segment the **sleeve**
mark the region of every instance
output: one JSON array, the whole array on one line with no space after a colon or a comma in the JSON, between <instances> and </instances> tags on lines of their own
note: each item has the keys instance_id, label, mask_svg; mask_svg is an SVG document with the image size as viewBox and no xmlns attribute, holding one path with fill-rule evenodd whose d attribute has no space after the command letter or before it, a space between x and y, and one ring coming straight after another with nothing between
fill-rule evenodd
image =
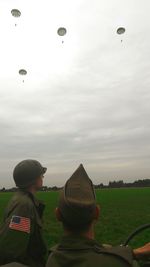
<instances>
[{"instance_id":1,"label":"sleeve","mask_svg":"<svg viewBox=\"0 0 150 267\"><path fill-rule=\"evenodd\" d=\"M34 216L32 211L32 207L25 203L19 203L12 213L11 214L5 221L0 229L0 263L12 261L19 261L23 262L26 261L27 255L27 250L31 234L34 226L33 221Z\"/></svg>"}]
</instances>

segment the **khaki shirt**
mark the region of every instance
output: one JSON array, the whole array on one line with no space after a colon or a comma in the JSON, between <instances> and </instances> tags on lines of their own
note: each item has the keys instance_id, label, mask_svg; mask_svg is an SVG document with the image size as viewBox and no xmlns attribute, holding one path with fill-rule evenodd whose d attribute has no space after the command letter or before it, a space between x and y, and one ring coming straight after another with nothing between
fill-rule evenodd
<instances>
[{"instance_id":1,"label":"khaki shirt","mask_svg":"<svg viewBox=\"0 0 150 267\"><path fill-rule=\"evenodd\" d=\"M132 249L125 247L119 247L105 248L97 243L95 240L87 239L82 237L76 236L64 236L60 244L53 248L52 249L46 265L46 267L127 267L140 266L135 262L133 260Z\"/></svg>"},{"instance_id":2,"label":"khaki shirt","mask_svg":"<svg viewBox=\"0 0 150 267\"><path fill-rule=\"evenodd\" d=\"M42 230L42 218L45 205L34 198L34 197L31 193L21 190L19 190L13 197L5 210L5 214L3 223L0 227L0 265L5 264L12 262L17 262L35 267L43 267L45 264L47 253L47 248L43 239Z\"/></svg>"}]
</instances>

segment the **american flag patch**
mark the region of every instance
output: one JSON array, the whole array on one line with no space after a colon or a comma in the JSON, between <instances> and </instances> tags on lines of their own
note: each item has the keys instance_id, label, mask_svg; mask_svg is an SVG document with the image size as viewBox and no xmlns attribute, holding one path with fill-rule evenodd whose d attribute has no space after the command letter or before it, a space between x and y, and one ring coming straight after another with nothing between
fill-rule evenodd
<instances>
[{"instance_id":1,"label":"american flag patch","mask_svg":"<svg viewBox=\"0 0 150 267\"><path fill-rule=\"evenodd\" d=\"M29 233L30 233L30 218L23 217L17 216L12 216L11 221L9 225L9 228L15 230L24 232Z\"/></svg>"}]
</instances>

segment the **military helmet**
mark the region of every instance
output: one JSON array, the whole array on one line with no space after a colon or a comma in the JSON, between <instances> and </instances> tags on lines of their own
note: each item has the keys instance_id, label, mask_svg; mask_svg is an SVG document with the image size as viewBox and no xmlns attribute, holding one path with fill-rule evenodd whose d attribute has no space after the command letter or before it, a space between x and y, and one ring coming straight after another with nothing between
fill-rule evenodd
<instances>
[{"instance_id":1,"label":"military helmet","mask_svg":"<svg viewBox=\"0 0 150 267\"><path fill-rule=\"evenodd\" d=\"M17 164L15 168L14 167L13 176L14 180L17 187L21 188L25 188L33 184L34 184L35 180L39 177L46 172L47 168L42 166L41 163L35 160L29 159L25 160L24 160Z\"/></svg>"},{"instance_id":2,"label":"military helmet","mask_svg":"<svg viewBox=\"0 0 150 267\"><path fill-rule=\"evenodd\" d=\"M94 212L96 207L96 198L93 184L89 177L88 176L82 164L80 164L80 165L70 178L71 179L68 179L60 195L59 204L58 206L60 210L62 217L62 221L67 223L67 225L74 226L78 226L76 227L90 223L93 219Z\"/></svg>"}]
</instances>

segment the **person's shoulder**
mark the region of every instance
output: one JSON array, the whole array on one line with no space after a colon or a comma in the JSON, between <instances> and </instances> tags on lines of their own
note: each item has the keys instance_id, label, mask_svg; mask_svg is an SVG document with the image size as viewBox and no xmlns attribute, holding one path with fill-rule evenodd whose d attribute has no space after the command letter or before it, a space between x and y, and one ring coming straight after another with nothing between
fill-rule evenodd
<instances>
[{"instance_id":1,"label":"person's shoulder","mask_svg":"<svg viewBox=\"0 0 150 267\"><path fill-rule=\"evenodd\" d=\"M8 213L12 214L12 210L16 215L20 215L24 216L29 215L31 218L34 212L34 208L35 210L34 204L28 193L21 191L17 191L19 192L16 192L10 201L7 208L7 213L10 214Z\"/></svg>"},{"instance_id":2,"label":"person's shoulder","mask_svg":"<svg viewBox=\"0 0 150 267\"><path fill-rule=\"evenodd\" d=\"M110 247L112 246L106 246L98 247L100 246L95 246L95 248L94 248L97 253L115 257L116 259L124 261L125 264L125 262L130 265L128 266L133 266L133 253L131 248L130 247L120 246Z\"/></svg>"},{"instance_id":3,"label":"person's shoulder","mask_svg":"<svg viewBox=\"0 0 150 267\"><path fill-rule=\"evenodd\" d=\"M49 255L46 266L47 267L51 266L51 265L56 263L62 259L62 255L63 253L63 258L66 263L71 261L69 260L76 255L76 260L78 260L79 266L82 266L83 261L83 265L88 264L88 266L100 266L104 267L108 266L115 267L128 267L139 266L134 264L132 252L132 249L128 247L123 247L117 246L119 247L104 246L97 244L90 249L85 250L81 249L75 250L69 248L67 249L63 249L60 244L58 244L50 248ZM80 262L81 254L82 253L83 253L82 258L82 262ZM74 250L76 252L74 255ZM64 252L65 250L65 254L64 256Z\"/></svg>"},{"instance_id":4,"label":"person's shoulder","mask_svg":"<svg viewBox=\"0 0 150 267\"><path fill-rule=\"evenodd\" d=\"M0 265L2 267L28 267L28 266L20 263L14 262L10 263L4 265Z\"/></svg>"},{"instance_id":5,"label":"person's shoulder","mask_svg":"<svg viewBox=\"0 0 150 267\"><path fill-rule=\"evenodd\" d=\"M26 205L32 206L34 205L31 197L29 193L25 191L20 191L22 190L18 191L17 191L14 195L12 199L12 202L15 202L20 204L21 205L28 204Z\"/></svg>"}]
</instances>

